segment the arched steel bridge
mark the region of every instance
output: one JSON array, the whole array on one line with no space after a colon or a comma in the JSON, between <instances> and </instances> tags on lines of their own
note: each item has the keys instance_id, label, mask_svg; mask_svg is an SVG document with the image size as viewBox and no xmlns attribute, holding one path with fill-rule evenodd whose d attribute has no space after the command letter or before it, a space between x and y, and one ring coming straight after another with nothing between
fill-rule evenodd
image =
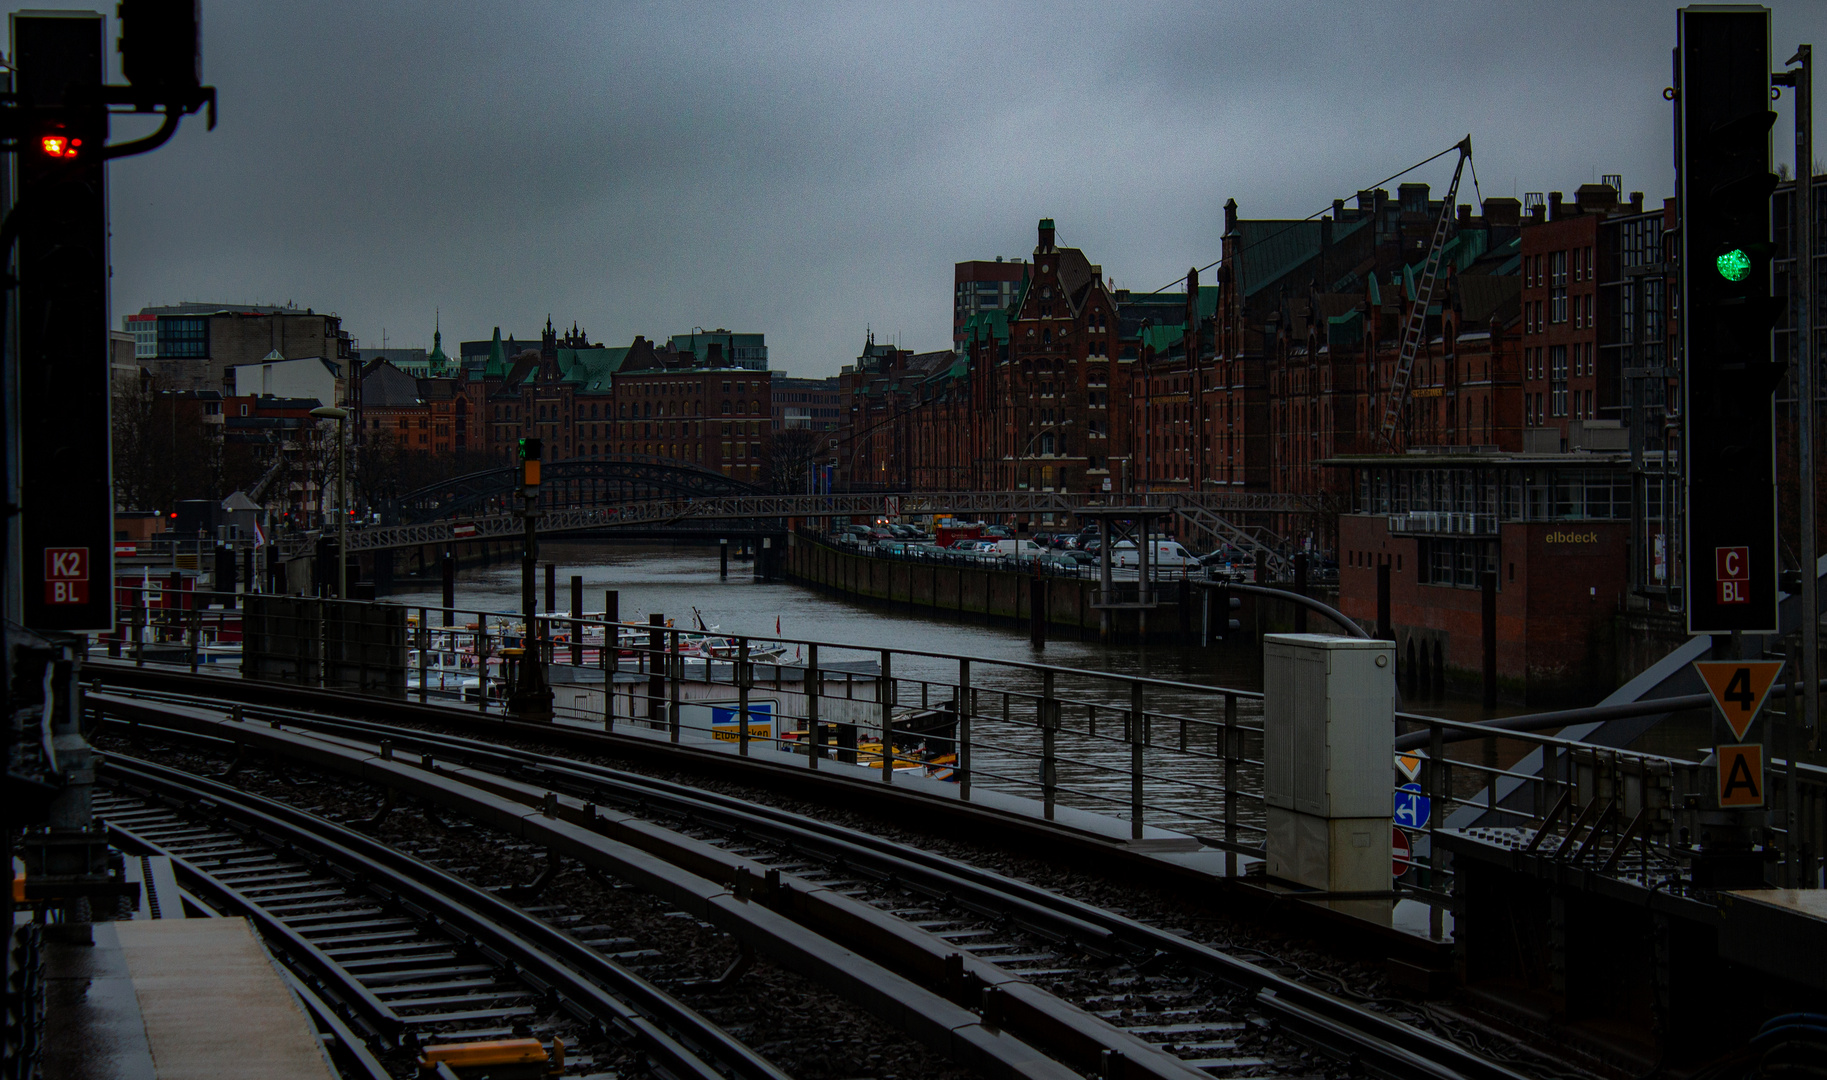
<instances>
[{"instance_id":1,"label":"arched steel bridge","mask_svg":"<svg viewBox=\"0 0 1827 1080\"><path fill-rule=\"evenodd\" d=\"M1169 492L1084 494L1040 491L793 495L763 494L755 487L685 461L626 455L600 459L553 462L543 469L536 528L543 534L586 531L676 529L720 521L739 531L780 530L788 518L954 515L973 519L991 515L1072 515L1091 508L1126 508L1172 516L1215 539L1253 550L1276 571L1285 558L1272 534L1243 520L1271 514L1304 515L1323 511L1319 498L1282 494ZM518 537L525 528L515 510L519 504L518 469L509 467L470 474L413 492L399 500L406 524L351 528L348 549L353 553Z\"/></svg>"},{"instance_id":2,"label":"arched steel bridge","mask_svg":"<svg viewBox=\"0 0 1827 1080\"><path fill-rule=\"evenodd\" d=\"M548 463L542 468L540 503L546 507L586 507L619 506L656 499L695 499L759 494L762 489L684 460L640 455L611 455L598 459L572 459ZM406 493L396 501L401 524L411 525L512 513L520 506L520 470L516 465L462 475Z\"/></svg>"}]
</instances>

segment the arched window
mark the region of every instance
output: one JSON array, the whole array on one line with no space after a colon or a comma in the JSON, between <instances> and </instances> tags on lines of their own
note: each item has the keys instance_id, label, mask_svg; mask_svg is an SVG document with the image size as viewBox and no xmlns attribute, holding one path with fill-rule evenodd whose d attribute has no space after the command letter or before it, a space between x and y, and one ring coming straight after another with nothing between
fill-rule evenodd
<instances>
[{"instance_id":1,"label":"arched window","mask_svg":"<svg viewBox=\"0 0 1827 1080\"><path fill-rule=\"evenodd\" d=\"M731 403L725 400L721 405L721 411L723 415L731 415Z\"/></svg>"}]
</instances>

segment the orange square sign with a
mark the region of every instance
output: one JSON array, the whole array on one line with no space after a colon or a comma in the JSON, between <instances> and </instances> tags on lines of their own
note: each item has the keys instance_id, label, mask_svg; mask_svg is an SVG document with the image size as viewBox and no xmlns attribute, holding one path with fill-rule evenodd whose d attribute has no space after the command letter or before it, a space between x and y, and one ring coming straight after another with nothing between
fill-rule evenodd
<instances>
[{"instance_id":1,"label":"orange square sign with a","mask_svg":"<svg viewBox=\"0 0 1827 1080\"><path fill-rule=\"evenodd\" d=\"M1758 714L1783 666L1783 661L1696 661L1694 665L1737 740L1744 740L1751 724Z\"/></svg>"},{"instance_id":2,"label":"orange square sign with a","mask_svg":"<svg viewBox=\"0 0 1827 1080\"><path fill-rule=\"evenodd\" d=\"M1716 749L1719 806L1723 809L1742 809L1762 807L1765 803L1764 789L1763 746L1756 744L1741 745L1720 745Z\"/></svg>"}]
</instances>

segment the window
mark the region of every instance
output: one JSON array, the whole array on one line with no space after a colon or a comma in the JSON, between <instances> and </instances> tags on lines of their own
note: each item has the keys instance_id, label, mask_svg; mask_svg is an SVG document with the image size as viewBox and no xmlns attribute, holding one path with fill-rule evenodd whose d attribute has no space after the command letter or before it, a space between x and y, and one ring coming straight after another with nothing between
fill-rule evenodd
<instances>
[{"instance_id":1,"label":"window","mask_svg":"<svg viewBox=\"0 0 1827 1080\"><path fill-rule=\"evenodd\" d=\"M165 358L202 358L208 356L208 322L206 318L174 317L158 318L157 341L158 355Z\"/></svg>"},{"instance_id":2,"label":"window","mask_svg":"<svg viewBox=\"0 0 1827 1080\"><path fill-rule=\"evenodd\" d=\"M1568 407L1567 393L1568 359L1566 346L1553 346L1549 350L1551 393L1551 415L1558 417L1566 416Z\"/></svg>"},{"instance_id":3,"label":"window","mask_svg":"<svg viewBox=\"0 0 1827 1080\"><path fill-rule=\"evenodd\" d=\"M1548 322L1559 323L1567 321L1568 315L1567 307L1568 254L1565 250L1552 253L1550 261L1550 292Z\"/></svg>"}]
</instances>

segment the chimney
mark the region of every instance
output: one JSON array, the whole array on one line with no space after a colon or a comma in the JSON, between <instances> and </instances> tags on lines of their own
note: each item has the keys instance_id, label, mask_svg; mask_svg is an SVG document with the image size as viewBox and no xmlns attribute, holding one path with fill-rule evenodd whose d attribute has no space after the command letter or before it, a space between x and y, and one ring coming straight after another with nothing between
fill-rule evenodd
<instances>
[{"instance_id":1,"label":"chimney","mask_svg":"<svg viewBox=\"0 0 1827 1080\"><path fill-rule=\"evenodd\" d=\"M1561 219L1562 215L1563 193L1559 191L1550 191L1548 195L1548 218L1552 221L1557 221Z\"/></svg>"},{"instance_id":2,"label":"chimney","mask_svg":"<svg viewBox=\"0 0 1827 1080\"><path fill-rule=\"evenodd\" d=\"M1038 247L1041 252L1048 252L1054 250L1055 234L1055 224L1052 218L1044 218L1039 220L1038 235Z\"/></svg>"},{"instance_id":3,"label":"chimney","mask_svg":"<svg viewBox=\"0 0 1827 1080\"><path fill-rule=\"evenodd\" d=\"M1471 224L1472 213L1470 204L1458 204L1457 209L1457 224L1460 229L1469 228Z\"/></svg>"},{"instance_id":4,"label":"chimney","mask_svg":"<svg viewBox=\"0 0 1827 1080\"><path fill-rule=\"evenodd\" d=\"M1517 199L1509 197L1495 197L1484 200L1482 208L1484 217L1490 227L1516 227L1520 225L1521 215L1521 205Z\"/></svg>"},{"instance_id":5,"label":"chimney","mask_svg":"<svg viewBox=\"0 0 1827 1080\"><path fill-rule=\"evenodd\" d=\"M1225 235L1236 233L1238 225L1237 204L1234 198L1228 198L1224 206L1225 224Z\"/></svg>"},{"instance_id":6,"label":"chimney","mask_svg":"<svg viewBox=\"0 0 1827 1080\"><path fill-rule=\"evenodd\" d=\"M1356 194L1357 211L1362 214L1374 212L1376 203L1375 197L1370 190L1360 189Z\"/></svg>"},{"instance_id":7,"label":"chimney","mask_svg":"<svg viewBox=\"0 0 1827 1080\"><path fill-rule=\"evenodd\" d=\"M1345 222L1345 201L1342 199L1333 199L1333 220L1340 222Z\"/></svg>"},{"instance_id":8,"label":"chimney","mask_svg":"<svg viewBox=\"0 0 1827 1080\"><path fill-rule=\"evenodd\" d=\"M1643 209L1644 196L1642 192L1638 191L1630 193L1629 200L1632 213L1641 213Z\"/></svg>"}]
</instances>

